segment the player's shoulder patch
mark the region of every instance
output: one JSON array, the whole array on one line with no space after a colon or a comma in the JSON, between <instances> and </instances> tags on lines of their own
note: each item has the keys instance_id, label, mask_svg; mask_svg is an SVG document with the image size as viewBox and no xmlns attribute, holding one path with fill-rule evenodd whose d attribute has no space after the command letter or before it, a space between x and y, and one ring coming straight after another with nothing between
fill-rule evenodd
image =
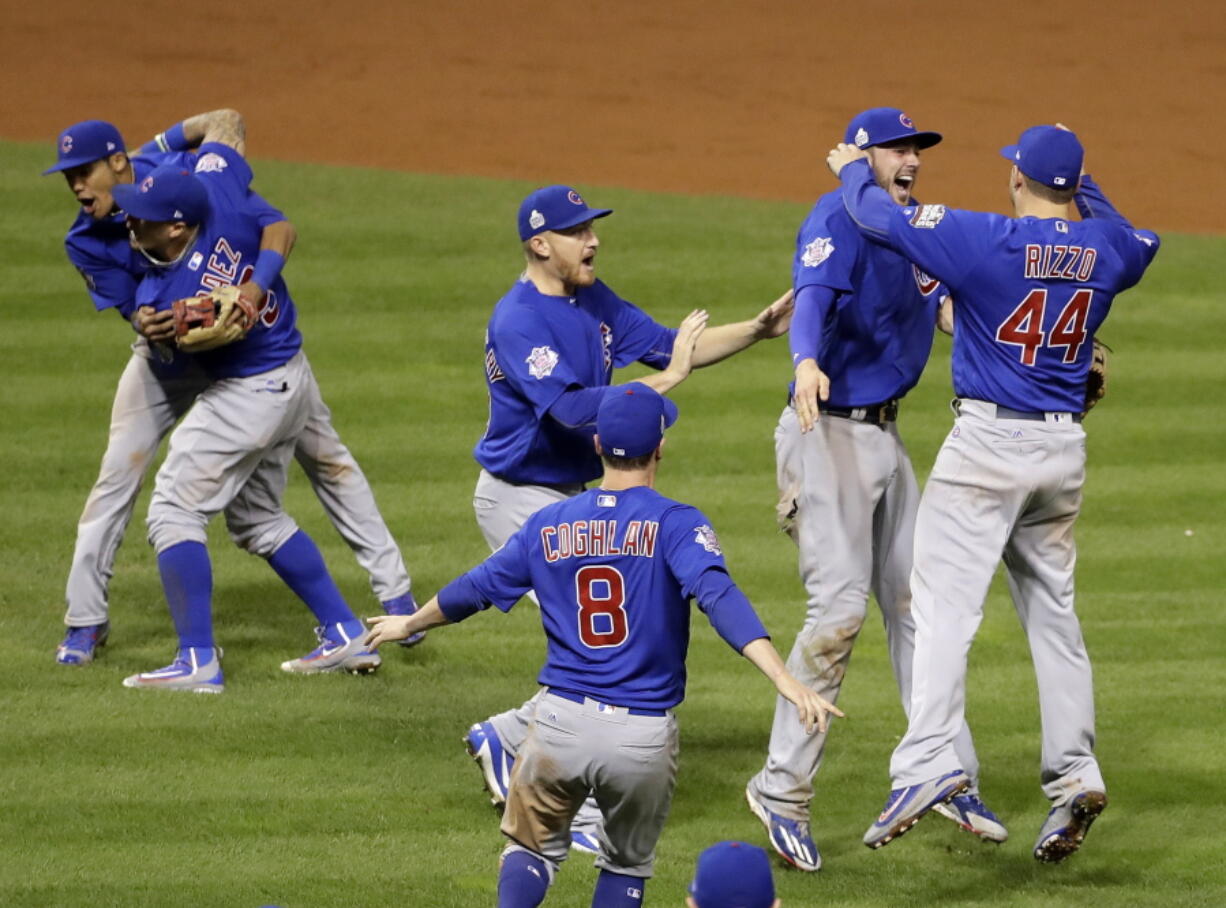
<instances>
[{"instance_id":1,"label":"player's shoulder patch","mask_svg":"<svg viewBox=\"0 0 1226 908\"><path fill-rule=\"evenodd\" d=\"M550 375L559 362L559 354L548 346L534 347L525 361L529 368L529 374L534 378L540 380Z\"/></svg>"},{"instance_id":2,"label":"player's shoulder patch","mask_svg":"<svg viewBox=\"0 0 1226 908\"><path fill-rule=\"evenodd\" d=\"M196 164L195 169L195 173L211 173L223 171L229 164L224 157L214 152L209 152L199 157Z\"/></svg>"},{"instance_id":3,"label":"player's shoulder patch","mask_svg":"<svg viewBox=\"0 0 1226 908\"><path fill-rule=\"evenodd\" d=\"M710 526L704 524L695 528L695 535L694 542L700 545L707 551L713 554L722 556L722 550L716 533Z\"/></svg>"},{"instance_id":4,"label":"player's shoulder patch","mask_svg":"<svg viewBox=\"0 0 1226 908\"><path fill-rule=\"evenodd\" d=\"M909 222L914 228L929 229L935 228L946 215L946 206L939 204L925 204L916 207L910 218Z\"/></svg>"},{"instance_id":5,"label":"player's shoulder patch","mask_svg":"<svg viewBox=\"0 0 1226 908\"><path fill-rule=\"evenodd\" d=\"M828 259L835 250L831 237L818 237L804 247L801 258L802 266L813 268L819 266Z\"/></svg>"}]
</instances>

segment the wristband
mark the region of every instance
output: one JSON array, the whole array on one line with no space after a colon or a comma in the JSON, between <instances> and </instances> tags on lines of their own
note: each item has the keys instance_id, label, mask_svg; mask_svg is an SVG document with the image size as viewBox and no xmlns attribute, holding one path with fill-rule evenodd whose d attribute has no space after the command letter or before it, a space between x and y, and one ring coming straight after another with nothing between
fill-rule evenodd
<instances>
[{"instance_id":1,"label":"wristband","mask_svg":"<svg viewBox=\"0 0 1226 908\"><path fill-rule=\"evenodd\" d=\"M251 279L260 286L266 292L276 280L285 264L285 257L274 249L262 249L258 256Z\"/></svg>"},{"instance_id":2,"label":"wristband","mask_svg":"<svg viewBox=\"0 0 1226 908\"><path fill-rule=\"evenodd\" d=\"M165 152L188 150L191 146L185 136L182 121L175 124L164 132L157 135L154 140L160 150Z\"/></svg>"}]
</instances>

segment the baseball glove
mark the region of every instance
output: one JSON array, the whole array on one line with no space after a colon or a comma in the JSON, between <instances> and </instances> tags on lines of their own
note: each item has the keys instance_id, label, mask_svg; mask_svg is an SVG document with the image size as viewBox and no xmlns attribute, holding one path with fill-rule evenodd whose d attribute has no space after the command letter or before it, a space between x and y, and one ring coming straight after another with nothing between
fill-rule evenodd
<instances>
[{"instance_id":1,"label":"baseball glove","mask_svg":"<svg viewBox=\"0 0 1226 908\"><path fill-rule=\"evenodd\" d=\"M177 300L172 305L176 345L184 352L196 353L213 349L242 339L254 324L257 316L256 306L241 296L237 287L225 284L206 295Z\"/></svg>"},{"instance_id":2,"label":"baseball glove","mask_svg":"<svg viewBox=\"0 0 1226 908\"><path fill-rule=\"evenodd\" d=\"M1106 345L1094 337L1092 358L1089 372L1087 376L1084 408L1083 413L1088 413L1106 394L1106 390L1108 374L1108 355L1112 350Z\"/></svg>"}]
</instances>

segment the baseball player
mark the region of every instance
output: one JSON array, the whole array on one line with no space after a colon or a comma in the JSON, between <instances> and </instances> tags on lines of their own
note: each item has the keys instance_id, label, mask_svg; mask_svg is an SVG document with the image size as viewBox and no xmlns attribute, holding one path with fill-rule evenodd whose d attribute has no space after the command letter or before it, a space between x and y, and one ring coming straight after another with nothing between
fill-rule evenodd
<instances>
[{"instance_id":1,"label":"baseball player","mask_svg":"<svg viewBox=\"0 0 1226 908\"><path fill-rule=\"evenodd\" d=\"M778 908L783 902L776 897L771 867L767 853L762 848L738 841L723 841L709 847L699 855L686 901L687 908Z\"/></svg>"},{"instance_id":2,"label":"baseball player","mask_svg":"<svg viewBox=\"0 0 1226 908\"><path fill-rule=\"evenodd\" d=\"M233 110L218 110L184 119L130 157L118 129L103 121L87 121L67 127L57 141L58 161L44 173L62 172L81 209L65 240L66 255L80 272L97 310L113 309L139 329L131 357L116 389L107 448L99 475L81 516L67 587L67 633L55 656L61 665L87 665L109 633L107 588L116 554L145 475L164 436L208 382L208 375L189 357L175 355L173 344L149 342L168 339L167 312L153 318L150 310L136 311L134 290L149 265L130 245L122 213L113 203L112 188L144 177L157 163L194 163L194 149L202 142L244 135L243 118ZM331 425L330 412L318 398L294 451L330 518L370 575L373 591L390 613L405 613L413 608L409 576L397 547L381 517L364 474ZM292 225L269 205L261 217L262 243L290 249L294 236Z\"/></svg>"},{"instance_id":3,"label":"baseball player","mask_svg":"<svg viewBox=\"0 0 1226 908\"><path fill-rule=\"evenodd\" d=\"M918 382L929 355L943 291L938 283L896 252L863 238L848 217L837 189L820 198L798 231L793 271L796 310L789 334L795 378L775 435L782 512L790 517L789 531L799 548L800 572L808 599L806 617L788 658L788 670L826 698L836 703L853 645L866 617L869 592L874 594L883 616L890 659L905 711L908 706L915 629L908 586L919 488L896 422L901 398ZM746 787L747 804L763 823L774 850L800 870L818 871L822 858L811 836L809 819L814 777L820 765L826 737L797 735L792 704L778 700L766 764ZM897 206L909 205L921 166L921 152L942 140L939 133L918 130L899 108L879 107L857 114L846 129L846 141L866 151L875 181ZM957 823L987 840L1004 841L1008 832L972 788L945 808ZM958 753L973 780L978 766L968 729L958 735Z\"/></svg>"},{"instance_id":4,"label":"baseball player","mask_svg":"<svg viewBox=\"0 0 1226 908\"><path fill-rule=\"evenodd\" d=\"M294 304L280 272L286 250L261 247L260 210L266 203L253 203L249 187L253 174L243 156L241 138L202 143L193 173L176 164L157 166L137 184L118 184L111 193L124 212L133 247L152 264L134 293L137 310L166 311L177 300L202 295L222 286L238 286L240 294L259 301L258 313L242 339L192 356L210 379L170 437L168 453L158 473L148 516L148 528L179 640L178 654L170 666L125 678L124 686L220 693L224 685L211 619L212 570L206 546L206 527L210 517L225 509L229 534L242 548L266 558L280 577L309 606L319 620L319 646L305 656L281 664L285 671L307 673L337 670L368 672L377 669L380 658L362 645L362 627L342 598L314 543L280 507L288 463L320 394L302 349Z\"/></svg>"},{"instance_id":5,"label":"baseball player","mask_svg":"<svg viewBox=\"0 0 1226 908\"><path fill-rule=\"evenodd\" d=\"M654 488L665 428L676 420L677 407L644 383L635 382L600 393L594 447L605 463L600 487L542 508L483 563L446 586L416 616L371 618L370 646L471 615L492 606L507 612L529 589L537 591L547 642L546 661L538 679L544 690L534 704L533 727L520 748L501 828L510 841L503 853L498 886L500 906L539 906L568 851L571 821L590 790L605 820L593 907L639 906L653 866L654 850L670 806L678 761L678 733L672 709L683 700L692 597L722 638L773 680L780 694L795 702L803 726L825 728L829 714L842 714L788 673L753 609L728 574L716 534L701 511L659 495Z\"/></svg>"},{"instance_id":6,"label":"baseball player","mask_svg":"<svg viewBox=\"0 0 1226 908\"><path fill-rule=\"evenodd\" d=\"M676 330L662 326L595 277L595 260L600 246L593 224L612 210L591 208L573 188L553 184L526 196L518 212L518 229L526 261L524 273L493 311L486 334L485 367L491 413L485 434L473 451L481 469L474 496L476 519L491 550L497 550L537 509L575 495L600 475L601 465L591 445L596 409L617 368L638 361L660 371L641 380L663 394L685 379L691 370L730 356L760 339L778 336L786 331L792 312L790 291L748 321L708 328L706 311L693 311ZM495 804L503 803L511 766L528 728L535 706L534 701L471 726L464 742L478 763ZM596 812L589 806L577 822L576 847L594 851Z\"/></svg>"},{"instance_id":7,"label":"baseball player","mask_svg":"<svg viewBox=\"0 0 1226 908\"><path fill-rule=\"evenodd\" d=\"M1037 125L1001 152L1012 162L1009 185L1014 217L951 209L938 205L892 205L853 145L841 144L827 157L831 170L840 176L848 213L866 235L898 251L950 287L956 300L952 370L957 418L935 461L919 507L912 586L916 633L909 728L891 758L892 791L880 816L863 838L874 849L902 834L932 808L970 783L953 742L963 724L967 657L992 576L1002 556L1015 606L1029 641L1037 678L1042 722L1041 781L1052 806L1033 849L1039 861L1059 862L1078 849L1087 830L1107 804L1104 781L1093 753L1094 719L1091 670L1073 600L1074 524L1080 508L1085 469L1085 435L1081 423L1093 337L1117 294L1138 282L1158 250L1157 235L1133 228L1082 170L1083 149L1075 134L1060 127ZM1069 218L1069 202L1075 202L1083 220Z\"/></svg>"}]
</instances>

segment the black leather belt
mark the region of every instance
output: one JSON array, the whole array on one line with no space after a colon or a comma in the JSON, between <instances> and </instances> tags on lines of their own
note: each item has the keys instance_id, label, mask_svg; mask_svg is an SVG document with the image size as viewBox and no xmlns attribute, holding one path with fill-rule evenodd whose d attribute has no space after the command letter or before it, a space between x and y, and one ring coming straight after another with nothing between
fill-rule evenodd
<instances>
[{"instance_id":1,"label":"black leather belt","mask_svg":"<svg viewBox=\"0 0 1226 908\"><path fill-rule=\"evenodd\" d=\"M996 414L997 418L1047 422L1047 414L1044 412L1039 412L1021 411L999 405L996 406ZM1082 421L1082 414L1078 413L1072 413L1072 421L1079 423Z\"/></svg>"},{"instance_id":2,"label":"black leather belt","mask_svg":"<svg viewBox=\"0 0 1226 908\"><path fill-rule=\"evenodd\" d=\"M848 408L830 407L819 402L819 411L823 414L864 422L880 426L887 422L896 421L898 412L898 400L894 399L882 403L864 407Z\"/></svg>"},{"instance_id":3,"label":"black leather belt","mask_svg":"<svg viewBox=\"0 0 1226 908\"><path fill-rule=\"evenodd\" d=\"M547 693L572 702L582 704L589 699L599 705L612 706L614 704L607 704L586 695L570 691L549 687ZM668 714L665 710L658 710L629 707L613 707L619 709L625 709L630 715L652 717L662 717Z\"/></svg>"}]
</instances>

